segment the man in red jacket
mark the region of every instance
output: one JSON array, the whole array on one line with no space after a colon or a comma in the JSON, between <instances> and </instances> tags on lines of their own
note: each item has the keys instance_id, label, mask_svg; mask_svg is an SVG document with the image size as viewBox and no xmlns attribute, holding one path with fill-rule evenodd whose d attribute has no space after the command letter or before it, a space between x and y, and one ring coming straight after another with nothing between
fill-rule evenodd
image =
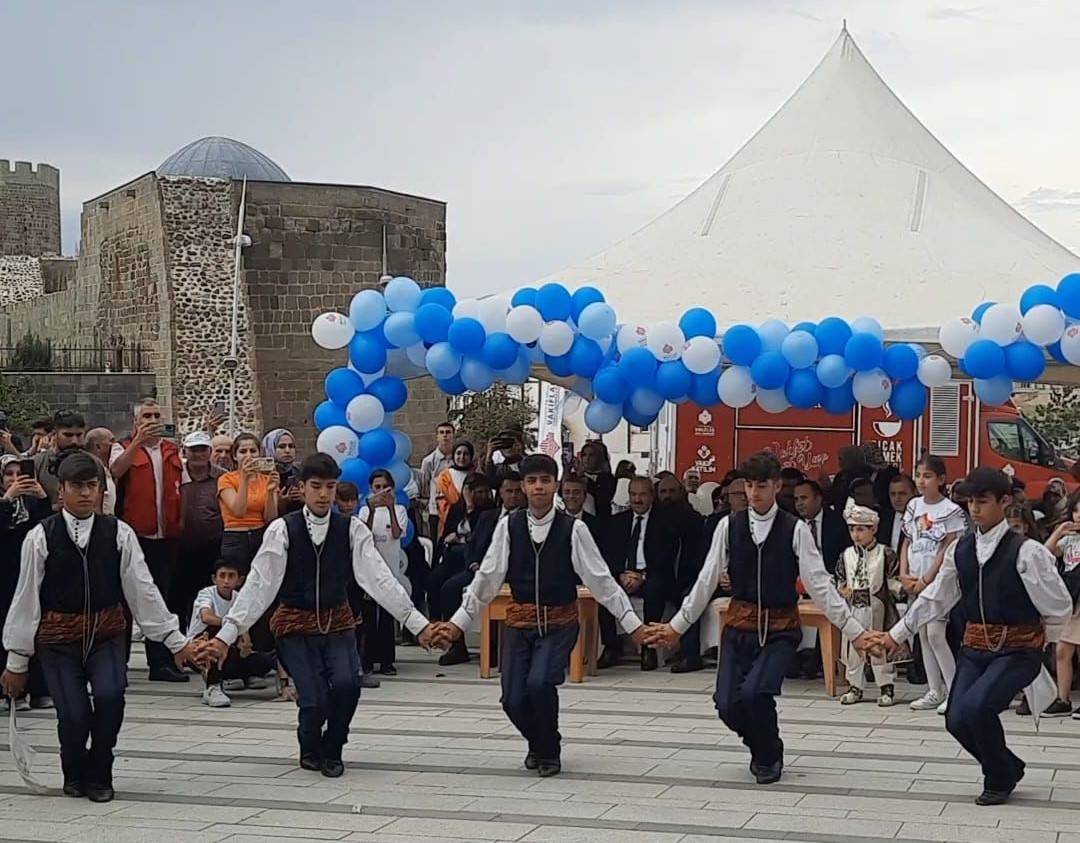
<instances>
[{"instance_id":1,"label":"man in red jacket","mask_svg":"<svg viewBox=\"0 0 1080 843\"><path fill-rule=\"evenodd\" d=\"M132 528L136 535L152 577L163 598L167 602L176 564L177 541L181 531L180 486L183 466L175 442L162 438L163 426L161 408L155 399L145 398L134 406L134 436L126 448L118 444L114 447L110 468L117 485L116 514ZM176 668L167 649L161 644L146 639L145 645L150 681L187 682L188 676Z\"/></svg>"}]
</instances>

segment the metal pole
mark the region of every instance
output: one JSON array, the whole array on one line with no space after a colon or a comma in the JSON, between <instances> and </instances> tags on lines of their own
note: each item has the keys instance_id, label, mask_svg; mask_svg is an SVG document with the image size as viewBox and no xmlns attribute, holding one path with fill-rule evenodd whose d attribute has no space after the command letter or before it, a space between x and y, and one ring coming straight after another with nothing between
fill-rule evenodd
<instances>
[{"instance_id":1,"label":"metal pole","mask_svg":"<svg viewBox=\"0 0 1080 843\"><path fill-rule=\"evenodd\" d=\"M236 381L239 364L238 353L239 335L239 305L243 236L243 226L245 214L246 194L246 175L243 180L234 245L234 272L231 326L231 338L229 358L227 364L230 374L229 423L229 436L237 435L237 406Z\"/></svg>"}]
</instances>

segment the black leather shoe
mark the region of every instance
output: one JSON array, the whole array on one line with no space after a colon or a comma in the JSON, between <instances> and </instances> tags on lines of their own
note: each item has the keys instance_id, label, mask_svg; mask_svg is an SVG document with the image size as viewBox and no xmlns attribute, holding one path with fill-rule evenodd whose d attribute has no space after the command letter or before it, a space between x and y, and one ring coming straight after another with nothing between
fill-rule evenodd
<instances>
[{"instance_id":1,"label":"black leather shoe","mask_svg":"<svg viewBox=\"0 0 1080 843\"><path fill-rule=\"evenodd\" d=\"M647 647L642 649L641 656L641 671L652 671L657 669L658 665L658 656L656 650Z\"/></svg>"},{"instance_id":2,"label":"black leather shoe","mask_svg":"<svg viewBox=\"0 0 1080 843\"><path fill-rule=\"evenodd\" d=\"M538 769L539 765L539 759L537 755L530 750L525 757L524 764L525 769L534 771Z\"/></svg>"},{"instance_id":3,"label":"black leather shoe","mask_svg":"<svg viewBox=\"0 0 1080 843\"><path fill-rule=\"evenodd\" d=\"M470 655L463 641L459 640L453 644L449 650L444 655L439 658L438 663L441 666L451 666L466 663L470 661Z\"/></svg>"},{"instance_id":4,"label":"black leather shoe","mask_svg":"<svg viewBox=\"0 0 1080 843\"><path fill-rule=\"evenodd\" d=\"M321 773L326 777L334 778L342 776L344 770L344 766L341 760L326 759L322 763Z\"/></svg>"},{"instance_id":5,"label":"black leather shoe","mask_svg":"<svg viewBox=\"0 0 1080 843\"><path fill-rule=\"evenodd\" d=\"M770 765L759 765L755 775L757 784L762 785L766 785L775 783L781 779L783 767L783 761L778 761Z\"/></svg>"},{"instance_id":6,"label":"black leather shoe","mask_svg":"<svg viewBox=\"0 0 1080 843\"><path fill-rule=\"evenodd\" d=\"M302 754L300 758L300 767L305 770L314 771L318 771L322 769L322 763L320 758L316 755L312 753Z\"/></svg>"},{"instance_id":7,"label":"black leather shoe","mask_svg":"<svg viewBox=\"0 0 1080 843\"><path fill-rule=\"evenodd\" d=\"M611 648L605 647L597 662L597 669L606 669L617 665L621 659L621 653Z\"/></svg>"},{"instance_id":8,"label":"black leather shoe","mask_svg":"<svg viewBox=\"0 0 1080 843\"><path fill-rule=\"evenodd\" d=\"M113 801L115 794L114 789L108 785L89 785L87 789L87 794L90 801L97 803L103 803Z\"/></svg>"},{"instance_id":9,"label":"black leather shoe","mask_svg":"<svg viewBox=\"0 0 1080 843\"><path fill-rule=\"evenodd\" d=\"M87 795L87 788L82 782L68 782L63 785L63 794L70 797L79 798L83 797Z\"/></svg>"},{"instance_id":10,"label":"black leather shoe","mask_svg":"<svg viewBox=\"0 0 1080 843\"><path fill-rule=\"evenodd\" d=\"M695 660L682 660L672 665L669 671L674 674L680 674L700 671L704 669L704 662L700 659Z\"/></svg>"},{"instance_id":11,"label":"black leather shoe","mask_svg":"<svg viewBox=\"0 0 1080 843\"><path fill-rule=\"evenodd\" d=\"M1010 792L1002 791L984 790L975 800L975 804L979 806L993 806L1005 804L1010 796Z\"/></svg>"},{"instance_id":12,"label":"black leather shoe","mask_svg":"<svg viewBox=\"0 0 1080 843\"><path fill-rule=\"evenodd\" d=\"M757 777L760 771L760 765L755 761L751 759L749 766L750 773L756 777Z\"/></svg>"},{"instance_id":13,"label":"black leather shoe","mask_svg":"<svg viewBox=\"0 0 1080 843\"><path fill-rule=\"evenodd\" d=\"M149 671L149 681L156 681L178 683L185 683L190 681L189 675L172 667L160 667Z\"/></svg>"},{"instance_id":14,"label":"black leather shoe","mask_svg":"<svg viewBox=\"0 0 1080 843\"><path fill-rule=\"evenodd\" d=\"M561 772L561 761L557 759L538 760L538 772L540 777L549 777L557 775Z\"/></svg>"}]
</instances>

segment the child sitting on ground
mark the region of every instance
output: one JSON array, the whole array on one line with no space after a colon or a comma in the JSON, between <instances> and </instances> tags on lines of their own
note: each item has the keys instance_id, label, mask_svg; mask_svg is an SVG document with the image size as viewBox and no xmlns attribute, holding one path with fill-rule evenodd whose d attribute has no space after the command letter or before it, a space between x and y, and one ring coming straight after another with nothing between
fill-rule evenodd
<instances>
[{"instance_id":1,"label":"child sitting on ground","mask_svg":"<svg viewBox=\"0 0 1080 843\"><path fill-rule=\"evenodd\" d=\"M253 652L250 636L245 634L238 639L236 646L231 648L224 664L219 669L215 663L205 671L205 689L202 696L203 704L213 707L227 707L232 704L222 687L223 680L238 680L246 688L253 689L266 688L265 675L275 669L274 654ZM220 628L222 619L230 609L243 578L236 563L220 558L215 564L213 584L200 590L195 598L192 616L188 629L189 640L204 640L215 637Z\"/></svg>"}]
</instances>

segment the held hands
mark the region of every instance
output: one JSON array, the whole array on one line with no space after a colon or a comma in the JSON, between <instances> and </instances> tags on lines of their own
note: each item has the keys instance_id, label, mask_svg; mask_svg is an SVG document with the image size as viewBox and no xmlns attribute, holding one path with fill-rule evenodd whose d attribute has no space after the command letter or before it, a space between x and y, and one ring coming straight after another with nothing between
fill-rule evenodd
<instances>
[{"instance_id":1,"label":"held hands","mask_svg":"<svg viewBox=\"0 0 1080 843\"><path fill-rule=\"evenodd\" d=\"M428 624L418 637L418 641L424 646L430 649L440 649L445 650L462 637L463 631L453 623L447 622L433 622Z\"/></svg>"},{"instance_id":2,"label":"held hands","mask_svg":"<svg viewBox=\"0 0 1080 843\"><path fill-rule=\"evenodd\" d=\"M900 645L887 632L873 631L866 631L852 641L852 646L860 652L866 653L879 658L893 655L900 649Z\"/></svg>"},{"instance_id":3,"label":"held hands","mask_svg":"<svg viewBox=\"0 0 1080 843\"><path fill-rule=\"evenodd\" d=\"M174 654L174 662L177 668L181 669L185 666L190 665L194 667L201 667L200 658L202 648L193 641L189 641L183 649Z\"/></svg>"},{"instance_id":4,"label":"held hands","mask_svg":"<svg viewBox=\"0 0 1080 843\"><path fill-rule=\"evenodd\" d=\"M22 698L25 694L28 678L28 672L16 673L9 670L4 670L0 678L5 696L13 700Z\"/></svg>"},{"instance_id":5,"label":"held hands","mask_svg":"<svg viewBox=\"0 0 1080 843\"><path fill-rule=\"evenodd\" d=\"M198 649L195 656L195 664L204 670L208 669L212 666L222 667L228 655L229 647L227 643L219 638L212 638L201 645Z\"/></svg>"},{"instance_id":6,"label":"held hands","mask_svg":"<svg viewBox=\"0 0 1080 843\"><path fill-rule=\"evenodd\" d=\"M654 623L641 627L638 631L644 630L643 638L646 645L655 648L663 647L668 648L673 648L678 645L681 635L668 623Z\"/></svg>"}]
</instances>

